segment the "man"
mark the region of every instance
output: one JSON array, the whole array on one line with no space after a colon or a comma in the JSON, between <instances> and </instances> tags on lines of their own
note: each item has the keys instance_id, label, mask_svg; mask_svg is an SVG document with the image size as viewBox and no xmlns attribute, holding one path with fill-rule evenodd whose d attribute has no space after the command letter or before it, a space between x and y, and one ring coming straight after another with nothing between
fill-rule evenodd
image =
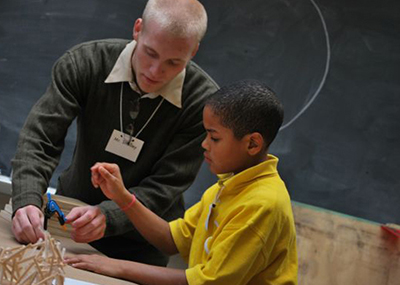
<instances>
[{"instance_id":1,"label":"man","mask_svg":"<svg viewBox=\"0 0 400 285\"><path fill-rule=\"evenodd\" d=\"M167 220L175 219L184 212L182 193L193 181L202 161L201 143L204 133L201 118L205 99L217 90L218 86L209 76L190 60L196 53L207 26L207 17L203 6L197 0L150 0L147 4L142 17L135 21L132 42L124 40L103 40L85 43L72 48L57 61L52 70L52 81L47 91L32 109L21 132L16 155L12 162L13 170L13 205L14 213L12 229L17 240L24 243L33 242L44 235L39 228L43 225L43 215L39 208L42 204L42 194L46 191L50 177L59 161L68 127L77 117L77 141L71 165L61 174L57 188L58 194L79 199L91 205L72 209L66 218L73 228L72 237L76 242L88 242L102 252L112 257L165 266L168 259L143 239L116 204L94 189L91 183L90 168L97 161L113 162L120 166L125 183L141 202L160 216Z\"/></svg>"}]
</instances>

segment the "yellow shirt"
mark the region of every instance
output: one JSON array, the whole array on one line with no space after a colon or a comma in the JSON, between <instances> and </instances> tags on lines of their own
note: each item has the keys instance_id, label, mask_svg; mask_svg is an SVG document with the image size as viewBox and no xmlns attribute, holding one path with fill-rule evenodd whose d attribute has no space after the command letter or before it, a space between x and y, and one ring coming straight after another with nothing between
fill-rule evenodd
<instances>
[{"instance_id":1,"label":"yellow shirt","mask_svg":"<svg viewBox=\"0 0 400 285\"><path fill-rule=\"evenodd\" d=\"M297 284L297 259L295 227L290 201L286 188L277 171L278 158L269 154L267 161L241 172L234 176L224 176L204 193L201 201L186 211L184 218L172 221L170 225L173 238L181 255L189 264L186 275L189 284L255 284L286 284Z\"/></svg>"}]
</instances>

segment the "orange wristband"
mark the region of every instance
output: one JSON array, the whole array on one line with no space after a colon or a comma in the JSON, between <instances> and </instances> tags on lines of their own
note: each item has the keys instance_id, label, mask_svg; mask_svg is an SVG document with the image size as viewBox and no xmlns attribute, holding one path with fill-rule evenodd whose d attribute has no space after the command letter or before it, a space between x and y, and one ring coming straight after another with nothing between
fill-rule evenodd
<instances>
[{"instance_id":1,"label":"orange wristband","mask_svg":"<svg viewBox=\"0 0 400 285\"><path fill-rule=\"evenodd\" d=\"M124 211L128 210L134 203L136 200L136 198L134 194L131 194L132 198L131 202L127 205L123 207L121 207L121 210Z\"/></svg>"}]
</instances>

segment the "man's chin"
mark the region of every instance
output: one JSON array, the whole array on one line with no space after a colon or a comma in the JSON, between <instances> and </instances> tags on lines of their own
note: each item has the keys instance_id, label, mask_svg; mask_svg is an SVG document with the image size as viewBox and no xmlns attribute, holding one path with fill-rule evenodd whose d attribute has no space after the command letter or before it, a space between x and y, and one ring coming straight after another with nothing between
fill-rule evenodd
<instances>
[{"instance_id":1,"label":"man's chin","mask_svg":"<svg viewBox=\"0 0 400 285\"><path fill-rule=\"evenodd\" d=\"M153 93L160 89L161 89L162 86L159 84L139 84L139 86L140 90L144 93Z\"/></svg>"}]
</instances>

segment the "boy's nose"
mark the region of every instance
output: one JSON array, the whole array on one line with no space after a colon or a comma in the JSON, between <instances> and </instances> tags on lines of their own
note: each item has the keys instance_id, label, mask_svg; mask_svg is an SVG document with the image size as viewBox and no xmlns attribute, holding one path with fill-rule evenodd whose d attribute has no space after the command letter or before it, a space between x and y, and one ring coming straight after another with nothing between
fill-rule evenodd
<instances>
[{"instance_id":1,"label":"boy's nose","mask_svg":"<svg viewBox=\"0 0 400 285\"><path fill-rule=\"evenodd\" d=\"M207 138L206 138L202 141L201 145L203 149L207 150L208 145L206 141L207 141Z\"/></svg>"}]
</instances>

